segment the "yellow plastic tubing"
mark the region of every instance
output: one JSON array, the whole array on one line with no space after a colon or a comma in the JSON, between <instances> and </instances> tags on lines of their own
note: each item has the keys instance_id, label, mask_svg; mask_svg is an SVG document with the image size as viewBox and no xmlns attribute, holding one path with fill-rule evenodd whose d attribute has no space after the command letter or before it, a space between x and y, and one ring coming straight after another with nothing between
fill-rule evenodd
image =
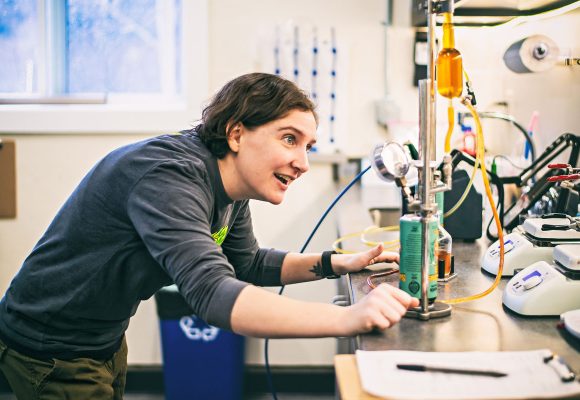
<instances>
[{"instance_id":1,"label":"yellow plastic tubing","mask_svg":"<svg viewBox=\"0 0 580 400\"><path fill-rule=\"evenodd\" d=\"M448 129L446 134L445 141L444 149L445 153L450 153L451 149L451 139L455 123L454 118L454 110L453 106L452 99L450 99L448 109ZM470 83L469 77L463 68L463 73L468 84Z\"/></svg>"},{"instance_id":2,"label":"yellow plastic tubing","mask_svg":"<svg viewBox=\"0 0 580 400\"><path fill-rule=\"evenodd\" d=\"M498 238L500 245L500 258L497 276L491 286L486 290L480 293L467 297L444 300L442 300L443 303L452 304L456 304L475 300L484 297L493 291L500 282L503 270L504 258L504 244L502 227L499 218L491 190L490 185L485 166L484 157L484 145L482 128L480 119L475 109L471 104L469 99L463 97L462 102L469 110L472 115L476 125L477 143L476 151L478 162L482 175L487 197L491 207L498 233Z\"/></svg>"},{"instance_id":3,"label":"yellow plastic tubing","mask_svg":"<svg viewBox=\"0 0 580 400\"><path fill-rule=\"evenodd\" d=\"M479 163L479 159L477 156L475 162L473 169L470 179L462 195L456 204L449 210L444 214L444 218L448 218L450 216L462 205L466 198L472 186L478 169ZM444 149L446 153L449 153L451 149L451 137L453 132L454 124L454 111L453 106L451 100L448 109L448 116L449 122L448 129L445 140L445 147ZM470 81L466 71L463 68L463 73L465 76L466 82L469 84Z\"/></svg>"},{"instance_id":4,"label":"yellow plastic tubing","mask_svg":"<svg viewBox=\"0 0 580 400\"><path fill-rule=\"evenodd\" d=\"M455 304L462 303L482 298L492 292L498 285L501 280L503 269L505 252L504 247L503 232L491 190L484 160L484 146L483 133L480 119L475 109L471 104L469 99L463 97L462 102L469 110L475 122L477 138L476 157L476 163L471 181L473 181L474 175L478 167L481 171L487 197L491 207L498 234L498 238L500 245L500 258L497 275L491 286L486 290L480 293L466 297L453 299L441 300L441 302L449 304ZM339 253L348 254L356 253L354 251L344 250L339 247L340 243L349 238L364 238L364 235L372 231L392 231L398 229L396 225L383 228L368 228L363 231L346 235L336 240L333 244L333 249ZM386 245L396 246L397 240L382 242ZM375 245L381 242L373 242L362 240L368 245Z\"/></svg>"},{"instance_id":5,"label":"yellow plastic tubing","mask_svg":"<svg viewBox=\"0 0 580 400\"><path fill-rule=\"evenodd\" d=\"M380 227L373 226L365 229L364 231L348 234L339 238L335 240L332 246L333 250L341 254L353 254L359 251L354 251L341 248L339 245L343 242L348 239L355 238L359 238L365 245L370 246L375 246L382 243L385 247L384 246L384 250L394 250L398 249L399 245L399 240L397 239L388 241L376 242L366 240L365 235L369 233L374 233L388 231L395 231L399 230L399 226L395 225L394 226Z\"/></svg>"},{"instance_id":6,"label":"yellow plastic tubing","mask_svg":"<svg viewBox=\"0 0 580 400\"><path fill-rule=\"evenodd\" d=\"M446 134L445 141L444 149L445 153L449 153L451 150L451 139L455 124L454 117L454 109L453 104L451 99L449 100L448 111L448 129Z\"/></svg>"},{"instance_id":7,"label":"yellow plastic tubing","mask_svg":"<svg viewBox=\"0 0 580 400\"><path fill-rule=\"evenodd\" d=\"M444 13L443 34L443 48L438 54L436 63L437 69L437 89L439 94L449 99L448 112L448 119L449 123L445 143L445 152L449 154L451 146L450 140L454 125L454 117L453 98L460 96L463 88L462 75L462 56L455 47L452 14L448 12Z\"/></svg>"},{"instance_id":8,"label":"yellow plastic tubing","mask_svg":"<svg viewBox=\"0 0 580 400\"><path fill-rule=\"evenodd\" d=\"M443 48L439 53L437 59L437 89L440 95L449 99L447 114L448 114L448 127L445 139L444 151L448 154L451 150L451 138L455 123L454 116L453 98L461 96L463 86L463 82L462 78L464 74L467 81L470 81L463 68L462 57L459 51L455 47L453 23L453 14L448 12L444 13L443 34ZM451 210L444 214L444 218L451 216L463 203L468 194L477 170L477 164L476 164L469 183L460 199Z\"/></svg>"}]
</instances>

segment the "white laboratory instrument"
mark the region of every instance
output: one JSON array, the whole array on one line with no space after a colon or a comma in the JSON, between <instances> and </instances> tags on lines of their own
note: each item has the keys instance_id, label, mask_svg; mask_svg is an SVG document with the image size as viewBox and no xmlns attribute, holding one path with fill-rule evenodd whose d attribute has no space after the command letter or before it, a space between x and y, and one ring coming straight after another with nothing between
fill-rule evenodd
<instances>
[{"instance_id":1,"label":"white laboratory instrument","mask_svg":"<svg viewBox=\"0 0 580 400\"><path fill-rule=\"evenodd\" d=\"M565 329L571 334L579 339L580 339L580 309L576 309L574 310L568 311L564 313L559 317Z\"/></svg>"},{"instance_id":2,"label":"white laboratory instrument","mask_svg":"<svg viewBox=\"0 0 580 400\"><path fill-rule=\"evenodd\" d=\"M569 245L559 245L554 248L553 257L555 261L552 265L544 261L537 262L525 268L510 279L503 293L503 303L506 307L519 314L526 315L559 315L565 312L580 308L580 244L571 244Z\"/></svg>"},{"instance_id":3,"label":"white laboratory instrument","mask_svg":"<svg viewBox=\"0 0 580 400\"><path fill-rule=\"evenodd\" d=\"M528 218L511 233L504 236L504 263L502 275L507 277L512 276L521 270L536 262L541 261L552 263L552 254L555 246L561 244L580 243L580 232L572 227L568 229L562 229L569 226L576 220L570 217L558 217L562 214L549 214L539 218ZM491 245L484 254L482 261L482 269L497 276L500 256L499 240ZM545 229L546 225L557 229Z\"/></svg>"}]
</instances>

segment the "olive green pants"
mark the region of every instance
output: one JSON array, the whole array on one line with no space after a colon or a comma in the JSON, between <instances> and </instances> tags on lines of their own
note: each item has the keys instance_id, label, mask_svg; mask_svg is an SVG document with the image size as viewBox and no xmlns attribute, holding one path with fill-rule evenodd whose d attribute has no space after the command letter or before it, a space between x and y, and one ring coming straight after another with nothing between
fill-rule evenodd
<instances>
[{"instance_id":1,"label":"olive green pants","mask_svg":"<svg viewBox=\"0 0 580 400\"><path fill-rule=\"evenodd\" d=\"M7 347L4 343L0 340L0 369L4 374L14 393L19 400L40 400L73 399L77 400L90 399L123 399L127 369L127 345L124 338L121 347L110 359L104 361L87 358L78 358L70 360L61 360L57 359L41 360L26 356Z\"/></svg>"}]
</instances>

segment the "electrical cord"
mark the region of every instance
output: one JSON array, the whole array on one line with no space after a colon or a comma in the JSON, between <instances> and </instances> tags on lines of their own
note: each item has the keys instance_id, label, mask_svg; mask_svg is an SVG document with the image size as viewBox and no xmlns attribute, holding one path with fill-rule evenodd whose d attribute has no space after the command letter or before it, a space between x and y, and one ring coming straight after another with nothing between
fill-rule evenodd
<instances>
[{"instance_id":1,"label":"electrical cord","mask_svg":"<svg viewBox=\"0 0 580 400\"><path fill-rule=\"evenodd\" d=\"M463 203L467 197L472 186L477 172L478 170L479 163L479 159L476 159L470 179L462 195L455 205L449 210L445 213L444 214L444 218L448 218L449 217L456 212Z\"/></svg>"},{"instance_id":2,"label":"electrical cord","mask_svg":"<svg viewBox=\"0 0 580 400\"><path fill-rule=\"evenodd\" d=\"M503 155L495 155L493 158L492 164L493 163L495 163L495 160L498 159L502 159L506 161L515 168L520 170L524 170L525 168L526 167L522 167L514 163L510 158Z\"/></svg>"},{"instance_id":3,"label":"electrical cord","mask_svg":"<svg viewBox=\"0 0 580 400\"><path fill-rule=\"evenodd\" d=\"M347 191L372 167L368 166L353 178L351 182L339 193L320 218L312 231L300 250L300 254L304 252L316 232L324 220L330 212ZM269 338L265 338L264 349L265 363L268 386L274 400L278 400L277 395L272 378L269 362ZM280 289L278 294L282 296L285 286L283 284Z\"/></svg>"},{"instance_id":4,"label":"electrical cord","mask_svg":"<svg viewBox=\"0 0 580 400\"><path fill-rule=\"evenodd\" d=\"M372 289L376 289L376 285L371 281L375 278L379 277L388 276L396 273L400 270L396 268L386 271L382 272L373 274L368 277L367 278L366 282L368 286Z\"/></svg>"}]
</instances>

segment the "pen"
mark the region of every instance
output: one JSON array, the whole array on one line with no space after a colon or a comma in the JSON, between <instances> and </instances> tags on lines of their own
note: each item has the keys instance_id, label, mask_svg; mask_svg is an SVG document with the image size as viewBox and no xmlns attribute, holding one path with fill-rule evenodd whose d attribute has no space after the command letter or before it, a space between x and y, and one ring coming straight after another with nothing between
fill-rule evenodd
<instances>
[{"instance_id":1,"label":"pen","mask_svg":"<svg viewBox=\"0 0 580 400\"><path fill-rule=\"evenodd\" d=\"M397 368L403 370L417 371L430 372L438 372L451 373L473 375L478 375L494 377L504 377L508 375L504 372L489 370L483 370L459 368L444 367L423 365L424 364L396 364Z\"/></svg>"}]
</instances>

